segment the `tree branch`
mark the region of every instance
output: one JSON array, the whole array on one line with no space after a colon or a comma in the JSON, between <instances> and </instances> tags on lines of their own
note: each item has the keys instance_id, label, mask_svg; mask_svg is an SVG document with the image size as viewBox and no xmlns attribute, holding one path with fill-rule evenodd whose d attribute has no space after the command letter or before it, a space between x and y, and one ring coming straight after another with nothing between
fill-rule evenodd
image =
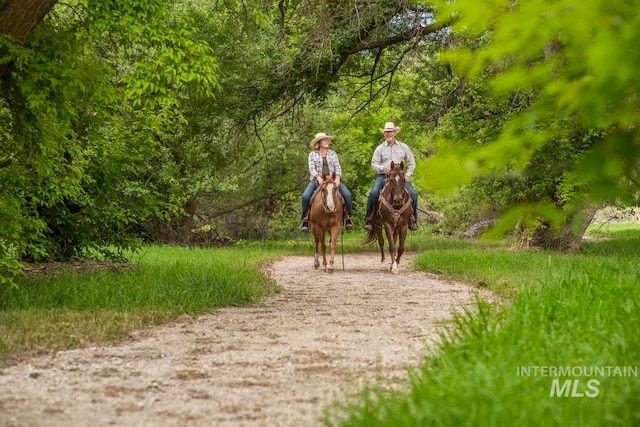
<instances>
[{"instance_id":1,"label":"tree branch","mask_svg":"<svg viewBox=\"0 0 640 427\"><path fill-rule=\"evenodd\" d=\"M384 49L390 46L417 38L423 37L427 34L430 34L438 31L450 25L449 21L442 23L436 23L426 26L421 26L410 29L403 33L384 39L362 42L357 44L352 48L342 53L338 62L338 67L344 64L350 56L365 50L380 49Z\"/></svg>"},{"instance_id":2,"label":"tree branch","mask_svg":"<svg viewBox=\"0 0 640 427\"><path fill-rule=\"evenodd\" d=\"M240 209L244 208L271 198L285 195L298 190L298 187L287 189L280 191L261 196L228 208L222 211L217 212L208 217L210 219L221 217L234 212Z\"/></svg>"}]
</instances>

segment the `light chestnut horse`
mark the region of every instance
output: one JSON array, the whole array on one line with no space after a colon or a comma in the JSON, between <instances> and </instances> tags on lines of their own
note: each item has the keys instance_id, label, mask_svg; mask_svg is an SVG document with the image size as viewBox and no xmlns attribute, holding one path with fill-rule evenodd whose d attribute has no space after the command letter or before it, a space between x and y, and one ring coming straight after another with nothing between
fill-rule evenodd
<instances>
[{"instance_id":1,"label":"light chestnut horse","mask_svg":"<svg viewBox=\"0 0 640 427\"><path fill-rule=\"evenodd\" d=\"M323 265L326 272L333 273L334 267L335 250L342 222L344 206L338 187L335 183L335 173L330 176L325 176L324 181L318 190L310 206L309 221L314 240L314 268L319 268L319 246L321 245L323 260ZM325 236L329 232L330 258L327 264Z\"/></svg>"},{"instance_id":2,"label":"light chestnut horse","mask_svg":"<svg viewBox=\"0 0 640 427\"><path fill-rule=\"evenodd\" d=\"M404 161L397 165L392 161L390 171L385 179L376 204L376 211L373 216L373 228L364 239L365 244L372 243L377 239L381 254L381 262L385 261L384 246L384 238L382 232L384 228L388 243L391 260L390 270L394 275L399 272L398 267L401 257L404 252L408 225L413 213L412 210L411 197L405 186Z\"/></svg>"}]
</instances>

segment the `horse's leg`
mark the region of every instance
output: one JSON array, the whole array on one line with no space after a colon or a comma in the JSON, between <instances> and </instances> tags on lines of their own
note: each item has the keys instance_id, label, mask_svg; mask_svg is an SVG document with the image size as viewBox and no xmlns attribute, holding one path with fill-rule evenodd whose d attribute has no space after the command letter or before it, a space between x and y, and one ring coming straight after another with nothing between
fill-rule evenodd
<instances>
[{"instance_id":1,"label":"horse's leg","mask_svg":"<svg viewBox=\"0 0 640 427\"><path fill-rule=\"evenodd\" d=\"M391 252L391 268L388 269L394 274L398 274L398 254L397 250L398 234L398 230L394 228L392 233L392 237L389 238L389 252Z\"/></svg>"},{"instance_id":2,"label":"horse's leg","mask_svg":"<svg viewBox=\"0 0 640 427\"><path fill-rule=\"evenodd\" d=\"M327 267L326 248L326 230L323 230L322 235L321 245L322 249L323 259L323 265L326 272Z\"/></svg>"},{"instance_id":3,"label":"horse's leg","mask_svg":"<svg viewBox=\"0 0 640 427\"><path fill-rule=\"evenodd\" d=\"M404 252L405 246L405 242L407 233L407 229L408 228L404 227L400 230L399 235L399 243L397 259L396 258L398 266L399 265L401 256Z\"/></svg>"},{"instance_id":4,"label":"horse's leg","mask_svg":"<svg viewBox=\"0 0 640 427\"><path fill-rule=\"evenodd\" d=\"M334 273L334 265L335 251L339 233L340 229L340 225L339 223L331 228L330 241L330 259L329 264L328 273Z\"/></svg>"},{"instance_id":5,"label":"horse's leg","mask_svg":"<svg viewBox=\"0 0 640 427\"><path fill-rule=\"evenodd\" d=\"M319 256L318 251L319 241L319 237L317 234L317 232L315 224L312 224L312 228L314 241L314 268L317 269L319 268Z\"/></svg>"},{"instance_id":6,"label":"horse's leg","mask_svg":"<svg viewBox=\"0 0 640 427\"><path fill-rule=\"evenodd\" d=\"M385 223L385 230L389 247L389 252L391 259L391 265L390 270L392 271L395 264L395 253L396 247L395 243L396 239L395 232L389 224Z\"/></svg>"},{"instance_id":7,"label":"horse's leg","mask_svg":"<svg viewBox=\"0 0 640 427\"><path fill-rule=\"evenodd\" d=\"M381 257L381 264L384 263L385 259L384 246L384 238L382 230L382 228L374 225L378 243L380 249Z\"/></svg>"}]
</instances>

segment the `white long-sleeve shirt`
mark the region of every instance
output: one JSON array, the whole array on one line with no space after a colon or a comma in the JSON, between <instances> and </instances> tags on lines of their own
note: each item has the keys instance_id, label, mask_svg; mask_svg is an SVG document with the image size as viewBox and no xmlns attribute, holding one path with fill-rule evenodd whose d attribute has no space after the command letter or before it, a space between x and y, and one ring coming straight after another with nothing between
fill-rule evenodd
<instances>
[{"instance_id":1,"label":"white long-sleeve shirt","mask_svg":"<svg viewBox=\"0 0 640 427\"><path fill-rule=\"evenodd\" d=\"M396 140L392 146L385 141L376 148L372 156L371 165L372 169L378 174L384 173L383 169L386 167L390 167L391 162L399 163L404 160L405 164L405 175L410 176L413 174L416 166L415 160L412 152L409 146L401 142Z\"/></svg>"}]
</instances>

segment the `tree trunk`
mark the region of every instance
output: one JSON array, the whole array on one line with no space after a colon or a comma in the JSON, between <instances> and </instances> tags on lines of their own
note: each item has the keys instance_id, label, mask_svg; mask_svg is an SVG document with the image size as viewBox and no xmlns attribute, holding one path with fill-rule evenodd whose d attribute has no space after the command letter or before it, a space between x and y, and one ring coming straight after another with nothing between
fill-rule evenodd
<instances>
[{"instance_id":1,"label":"tree trunk","mask_svg":"<svg viewBox=\"0 0 640 427\"><path fill-rule=\"evenodd\" d=\"M598 209L597 206L590 205L585 207L573 216L567 219L560 229L556 229L548 226L541 227L535 232L530 244L533 246L545 249L572 252L579 251L584 233L593 220ZM580 226L575 226L577 221Z\"/></svg>"},{"instance_id":2,"label":"tree trunk","mask_svg":"<svg viewBox=\"0 0 640 427\"><path fill-rule=\"evenodd\" d=\"M192 231L194 227L194 219L196 212L198 204L197 198L193 196L184 204L184 208L186 215L182 219L179 232L179 237L182 245L192 246L193 240Z\"/></svg>"},{"instance_id":3,"label":"tree trunk","mask_svg":"<svg viewBox=\"0 0 640 427\"><path fill-rule=\"evenodd\" d=\"M463 233L462 233L460 237L465 240L474 239L483 232L494 224L494 220L484 220L474 224L470 227Z\"/></svg>"},{"instance_id":4,"label":"tree trunk","mask_svg":"<svg viewBox=\"0 0 640 427\"><path fill-rule=\"evenodd\" d=\"M20 45L24 44L31 32L37 27L47 14L52 7L57 3L57 0L7 0L0 10L0 34L9 36L16 40ZM0 79L2 79L8 70L11 63L0 64Z\"/></svg>"}]
</instances>

